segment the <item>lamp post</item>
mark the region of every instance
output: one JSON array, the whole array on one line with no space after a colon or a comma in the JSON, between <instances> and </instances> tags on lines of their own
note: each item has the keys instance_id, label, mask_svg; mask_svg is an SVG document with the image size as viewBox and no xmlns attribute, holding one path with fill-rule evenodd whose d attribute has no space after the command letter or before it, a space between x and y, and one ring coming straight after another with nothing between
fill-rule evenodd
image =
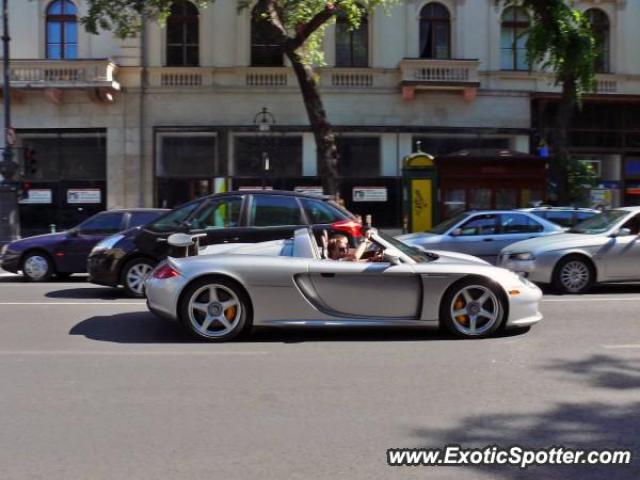
<instances>
[{"instance_id":1,"label":"lamp post","mask_svg":"<svg viewBox=\"0 0 640 480\"><path fill-rule=\"evenodd\" d=\"M13 240L17 238L19 233L18 210L16 190L12 184L13 178L17 172L18 166L13 160L13 145L15 141L15 135L11 125L10 71L10 41L8 19L8 0L2 0L2 18L3 30L2 34L3 50L3 88L4 122L5 143L0 164L0 174L2 178L0 185L0 242L7 240Z\"/></svg>"},{"instance_id":2,"label":"lamp post","mask_svg":"<svg viewBox=\"0 0 640 480\"><path fill-rule=\"evenodd\" d=\"M262 189L266 190L266 177L270 169L270 161L269 154L266 147L266 134L267 136L276 122L274 115L264 106L254 117L253 124L258 127L259 137L262 140L261 145L261 171Z\"/></svg>"}]
</instances>

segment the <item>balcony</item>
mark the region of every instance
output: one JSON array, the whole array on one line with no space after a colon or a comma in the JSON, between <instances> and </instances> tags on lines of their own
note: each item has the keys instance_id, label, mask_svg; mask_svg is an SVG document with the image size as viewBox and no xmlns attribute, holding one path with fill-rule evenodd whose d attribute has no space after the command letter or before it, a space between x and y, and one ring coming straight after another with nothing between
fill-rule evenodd
<instances>
[{"instance_id":1,"label":"balcony","mask_svg":"<svg viewBox=\"0 0 640 480\"><path fill-rule=\"evenodd\" d=\"M454 59L405 59L400 60L399 66L403 99L412 100L417 90L458 91L464 95L465 100L470 101L474 100L480 83L478 71L480 60Z\"/></svg>"},{"instance_id":2,"label":"balcony","mask_svg":"<svg viewBox=\"0 0 640 480\"><path fill-rule=\"evenodd\" d=\"M94 100L108 103L112 101L114 93L120 90L120 85L115 78L117 67L110 59L51 60L30 60L16 59L11 61L10 72L11 89L19 96L29 90L42 90L54 103L62 103L63 93L67 90L86 90Z\"/></svg>"}]
</instances>

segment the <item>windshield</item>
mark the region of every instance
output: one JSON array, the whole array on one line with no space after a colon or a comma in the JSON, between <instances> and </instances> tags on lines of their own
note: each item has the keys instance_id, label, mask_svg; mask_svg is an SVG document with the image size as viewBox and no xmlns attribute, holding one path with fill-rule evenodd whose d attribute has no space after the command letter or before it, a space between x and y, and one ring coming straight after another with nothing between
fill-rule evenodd
<instances>
[{"instance_id":1,"label":"windshield","mask_svg":"<svg viewBox=\"0 0 640 480\"><path fill-rule=\"evenodd\" d=\"M378 236L393 247L409 257L417 263L423 263L432 261L439 258L436 254L428 253L414 247L408 245L386 234L378 232L377 236Z\"/></svg>"},{"instance_id":2,"label":"windshield","mask_svg":"<svg viewBox=\"0 0 640 480\"><path fill-rule=\"evenodd\" d=\"M445 234L448 230L459 222L468 217L469 213L462 213L450 219L444 221L427 231L429 233L440 234Z\"/></svg>"},{"instance_id":3,"label":"windshield","mask_svg":"<svg viewBox=\"0 0 640 480\"><path fill-rule=\"evenodd\" d=\"M600 214L579 223L568 231L569 233L592 234L600 234L605 232L612 228L618 221L629 214L629 212L622 210L605 210Z\"/></svg>"}]
</instances>

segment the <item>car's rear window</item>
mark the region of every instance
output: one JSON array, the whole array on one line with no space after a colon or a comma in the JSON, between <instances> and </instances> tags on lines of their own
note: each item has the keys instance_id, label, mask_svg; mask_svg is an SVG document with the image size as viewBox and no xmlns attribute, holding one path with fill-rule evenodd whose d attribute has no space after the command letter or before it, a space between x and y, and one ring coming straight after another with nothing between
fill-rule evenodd
<instances>
[{"instance_id":1,"label":"car's rear window","mask_svg":"<svg viewBox=\"0 0 640 480\"><path fill-rule=\"evenodd\" d=\"M302 202L308 219L311 224L330 224L335 222L352 218L346 211L344 211L337 206L325 201L303 198Z\"/></svg>"},{"instance_id":2,"label":"car's rear window","mask_svg":"<svg viewBox=\"0 0 640 480\"><path fill-rule=\"evenodd\" d=\"M129 223L129 227L133 227L147 224L153 221L165 212L161 211L151 211L147 212L131 212L130 217Z\"/></svg>"}]
</instances>

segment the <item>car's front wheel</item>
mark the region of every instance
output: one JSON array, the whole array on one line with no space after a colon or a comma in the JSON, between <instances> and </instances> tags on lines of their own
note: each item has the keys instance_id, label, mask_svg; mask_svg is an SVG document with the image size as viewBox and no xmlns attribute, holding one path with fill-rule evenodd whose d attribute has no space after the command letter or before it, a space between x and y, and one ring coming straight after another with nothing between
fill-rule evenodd
<instances>
[{"instance_id":1,"label":"car's front wheel","mask_svg":"<svg viewBox=\"0 0 640 480\"><path fill-rule=\"evenodd\" d=\"M50 279L54 272L53 264L50 258L46 254L39 252L28 253L23 259L22 264L22 270L23 274L27 280L35 282L42 282Z\"/></svg>"},{"instance_id":2,"label":"car's front wheel","mask_svg":"<svg viewBox=\"0 0 640 480\"><path fill-rule=\"evenodd\" d=\"M122 271L121 282L128 296L136 298L140 298L144 297L144 283L148 274L152 271L156 264L151 260L146 258L135 258L126 263Z\"/></svg>"},{"instance_id":3,"label":"car's front wheel","mask_svg":"<svg viewBox=\"0 0 640 480\"><path fill-rule=\"evenodd\" d=\"M490 335L500 328L504 319L506 308L497 287L486 280L480 279L465 279L455 284L445 295L441 305L440 318L443 325L451 332L458 336L470 338L482 338Z\"/></svg>"},{"instance_id":4,"label":"car's front wheel","mask_svg":"<svg viewBox=\"0 0 640 480\"><path fill-rule=\"evenodd\" d=\"M572 255L561 259L556 268L554 274L554 285L556 289L563 293L584 294L592 287L595 282L595 272L593 267L589 261L584 257Z\"/></svg>"},{"instance_id":5,"label":"car's front wheel","mask_svg":"<svg viewBox=\"0 0 640 480\"><path fill-rule=\"evenodd\" d=\"M215 278L211 277L197 281L187 287L179 307L180 321L193 336L213 342L222 342L231 340L241 334L251 324L251 310L250 303L244 291L234 283L223 278Z\"/></svg>"}]
</instances>

